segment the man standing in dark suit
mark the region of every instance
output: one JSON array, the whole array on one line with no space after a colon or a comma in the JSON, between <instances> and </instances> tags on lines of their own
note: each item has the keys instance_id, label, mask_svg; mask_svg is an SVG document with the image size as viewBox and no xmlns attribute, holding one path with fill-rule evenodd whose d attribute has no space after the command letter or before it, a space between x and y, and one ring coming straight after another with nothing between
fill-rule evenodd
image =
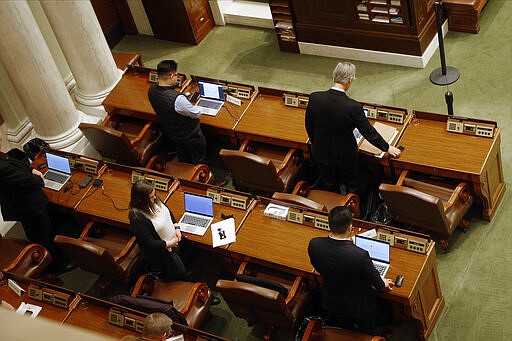
<instances>
[{"instance_id":1,"label":"man standing in dark suit","mask_svg":"<svg viewBox=\"0 0 512 341\"><path fill-rule=\"evenodd\" d=\"M400 150L388 144L370 124L364 113L362 104L349 98L346 93L355 78L356 66L347 62L339 62L333 72L334 87L326 91L311 93L305 117L305 126L312 145L312 157L321 177L320 188L325 190L339 192L341 183L345 184L347 193L351 192L359 195L362 199L370 190L370 176L361 165L358 156L358 147L353 132L354 128L358 128L363 137L376 147L396 158L400 156Z\"/></svg>"},{"instance_id":2,"label":"man standing in dark suit","mask_svg":"<svg viewBox=\"0 0 512 341\"><path fill-rule=\"evenodd\" d=\"M352 233L352 214L349 208L339 206L332 209L329 213L329 226L332 233L327 237L319 237L311 240L308 247L308 252L312 265L321 275L324 281L321 300L322 307L331 313L327 323L347 328L356 328L363 332L373 335L377 334L376 327L379 315L377 300L374 289L382 291L392 290L393 282L389 279L382 279L372 262L368 252L354 245L351 239Z\"/></svg>"}]
</instances>

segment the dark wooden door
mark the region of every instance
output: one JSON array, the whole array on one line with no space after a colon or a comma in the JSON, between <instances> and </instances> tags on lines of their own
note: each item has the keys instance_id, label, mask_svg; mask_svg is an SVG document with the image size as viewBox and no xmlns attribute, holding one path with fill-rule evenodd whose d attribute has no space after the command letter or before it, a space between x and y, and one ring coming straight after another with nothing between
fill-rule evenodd
<instances>
[{"instance_id":1,"label":"dark wooden door","mask_svg":"<svg viewBox=\"0 0 512 341\"><path fill-rule=\"evenodd\" d=\"M137 34L138 32L126 0L90 0L108 44L112 48L123 38L125 34Z\"/></svg>"}]
</instances>

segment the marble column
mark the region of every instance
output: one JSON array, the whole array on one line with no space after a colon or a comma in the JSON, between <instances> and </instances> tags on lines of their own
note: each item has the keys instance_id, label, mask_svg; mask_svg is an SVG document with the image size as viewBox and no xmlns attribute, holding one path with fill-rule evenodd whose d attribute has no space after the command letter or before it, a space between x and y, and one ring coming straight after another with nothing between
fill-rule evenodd
<instances>
[{"instance_id":1,"label":"marble column","mask_svg":"<svg viewBox=\"0 0 512 341\"><path fill-rule=\"evenodd\" d=\"M103 101L122 76L122 71L117 68L90 1L76 0L59 1L53 0L46 0L41 3L76 81L77 88L75 94L76 99L80 104L93 107L100 106Z\"/></svg>"},{"instance_id":2,"label":"marble column","mask_svg":"<svg viewBox=\"0 0 512 341\"><path fill-rule=\"evenodd\" d=\"M25 0L4 1L0 7L0 32L4 32L0 36L0 60L33 126L35 135L47 141L53 148L62 149L70 146L79 140L82 136L78 128L80 116L65 86L64 82L28 5Z\"/></svg>"}]
</instances>

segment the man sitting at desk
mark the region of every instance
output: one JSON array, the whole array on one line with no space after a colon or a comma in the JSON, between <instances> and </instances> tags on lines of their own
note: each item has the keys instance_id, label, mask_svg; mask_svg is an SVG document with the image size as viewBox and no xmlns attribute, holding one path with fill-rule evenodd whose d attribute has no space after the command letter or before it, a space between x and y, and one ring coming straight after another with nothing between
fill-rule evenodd
<instances>
[{"instance_id":1,"label":"man sitting at desk","mask_svg":"<svg viewBox=\"0 0 512 341\"><path fill-rule=\"evenodd\" d=\"M339 62L333 72L334 87L326 91L315 92L310 95L305 118L305 126L312 145L312 158L320 175L319 189L340 193L340 186L342 182L346 185L346 193L357 193L363 203L367 194L372 190L370 184L371 177L361 163L358 156L358 147L353 131L357 127L363 137L373 145L394 157L399 157L401 152L398 148L389 145L369 122L364 113L362 104L348 97L346 93L355 78L356 66L347 62ZM361 204L361 209L365 209L367 205Z\"/></svg>"},{"instance_id":2,"label":"man sitting at desk","mask_svg":"<svg viewBox=\"0 0 512 341\"><path fill-rule=\"evenodd\" d=\"M203 163L206 157L206 141L201 129L199 118L201 114L198 108L191 104L189 100L182 94L175 90L178 77L177 68L177 63L173 60L163 60L157 65L158 80L158 84L152 84L148 91L148 98L156 114L165 134L176 146L180 153L180 161L196 164Z\"/></svg>"},{"instance_id":3,"label":"man sitting at desk","mask_svg":"<svg viewBox=\"0 0 512 341\"><path fill-rule=\"evenodd\" d=\"M349 208L339 206L332 209L329 213L329 226L332 233L327 237L314 238L310 241L308 249L310 260L315 269L320 273L324 281L322 289L321 306L332 314L326 323L346 328L356 328L361 331L373 335L378 334L376 328L379 317L377 299L374 289L382 291L391 290L394 284L389 278L382 279L372 262L368 252L354 245L351 239L352 235L352 214Z\"/></svg>"}]
</instances>

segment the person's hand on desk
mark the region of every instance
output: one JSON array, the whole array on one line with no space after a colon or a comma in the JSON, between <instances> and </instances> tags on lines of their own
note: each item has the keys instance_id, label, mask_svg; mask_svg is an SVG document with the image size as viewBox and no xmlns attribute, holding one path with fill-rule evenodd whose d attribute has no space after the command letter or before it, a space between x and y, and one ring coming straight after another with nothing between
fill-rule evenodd
<instances>
[{"instance_id":1,"label":"person's hand on desk","mask_svg":"<svg viewBox=\"0 0 512 341\"><path fill-rule=\"evenodd\" d=\"M385 291L390 291L392 290L394 286L394 282L390 279L386 278L383 278L383 279L385 286Z\"/></svg>"},{"instance_id":2,"label":"person's hand on desk","mask_svg":"<svg viewBox=\"0 0 512 341\"><path fill-rule=\"evenodd\" d=\"M42 173L36 169L32 169L32 174L38 176L44 181L44 177Z\"/></svg>"},{"instance_id":3,"label":"person's hand on desk","mask_svg":"<svg viewBox=\"0 0 512 341\"><path fill-rule=\"evenodd\" d=\"M401 154L401 150L400 149L390 145L388 149L388 153L394 158L399 158Z\"/></svg>"},{"instance_id":4,"label":"person's hand on desk","mask_svg":"<svg viewBox=\"0 0 512 341\"><path fill-rule=\"evenodd\" d=\"M12 305L7 302L3 300L0 300L0 307L13 311L16 309L12 306Z\"/></svg>"}]
</instances>

